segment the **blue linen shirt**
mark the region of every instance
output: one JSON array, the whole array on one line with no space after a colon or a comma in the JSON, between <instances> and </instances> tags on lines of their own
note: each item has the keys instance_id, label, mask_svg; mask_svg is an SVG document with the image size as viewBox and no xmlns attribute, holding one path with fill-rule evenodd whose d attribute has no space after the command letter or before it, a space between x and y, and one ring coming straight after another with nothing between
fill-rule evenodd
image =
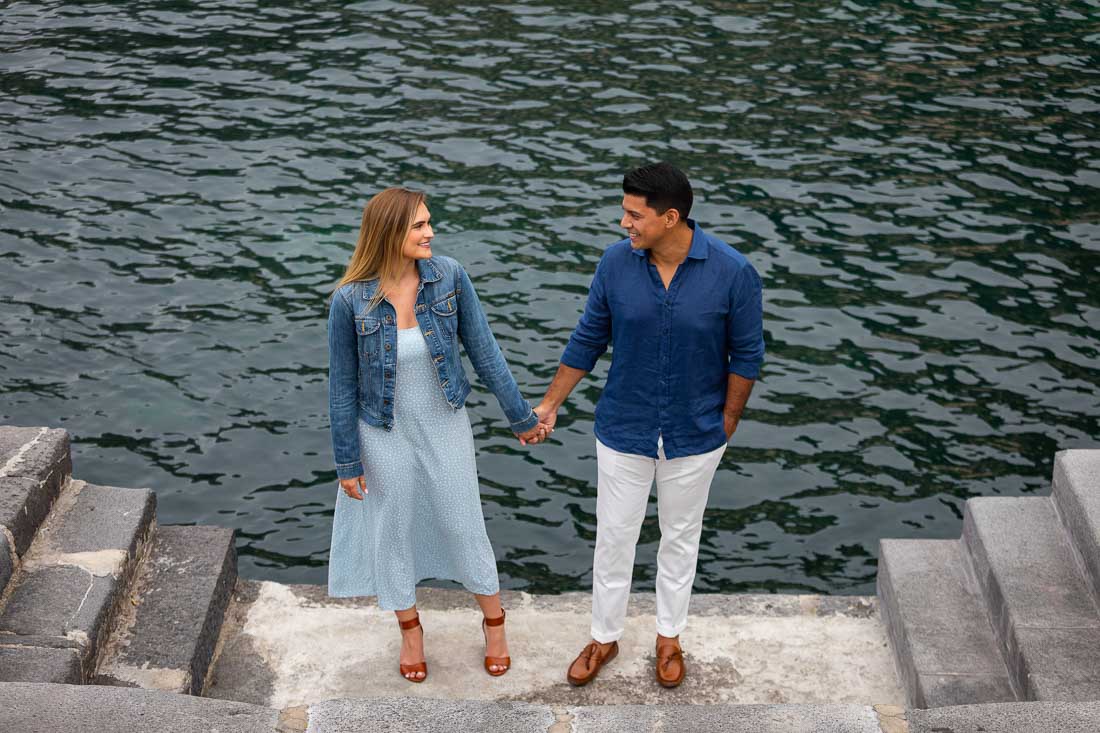
<instances>
[{"instance_id":1,"label":"blue linen shirt","mask_svg":"<svg viewBox=\"0 0 1100 733\"><path fill-rule=\"evenodd\" d=\"M723 414L729 373L756 380L764 354L761 278L751 264L734 248L705 232L691 218L686 220L693 231L689 253L666 289L646 250L633 250L628 238L612 244L604 253L594 275L584 311L562 355L561 364L589 372L611 343L613 356L606 384L595 410L595 434L602 443L620 452L657 458L657 437L661 435L665 456L671 459L715 450L726 441Z\"/></svg>"}]
</instances>

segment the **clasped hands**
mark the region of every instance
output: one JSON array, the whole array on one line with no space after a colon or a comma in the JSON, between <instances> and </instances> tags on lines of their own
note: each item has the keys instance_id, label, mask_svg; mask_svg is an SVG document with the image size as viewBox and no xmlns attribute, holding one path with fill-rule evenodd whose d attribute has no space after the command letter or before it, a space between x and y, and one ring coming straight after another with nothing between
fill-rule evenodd
<instances>
[{"instance_id":1,"label":"clasped hands","mask_svg":"<svg viewBox=\"0 0 1100 733\"><path fill-rule=\"evenodd\" d=\"M556 420L556 410L543 403L533 409L539 420L538 424L533 428L527 432L515 434L521 444L525 446L537 444L546 440L553 431Z\"/></svg>"}]
</instances>

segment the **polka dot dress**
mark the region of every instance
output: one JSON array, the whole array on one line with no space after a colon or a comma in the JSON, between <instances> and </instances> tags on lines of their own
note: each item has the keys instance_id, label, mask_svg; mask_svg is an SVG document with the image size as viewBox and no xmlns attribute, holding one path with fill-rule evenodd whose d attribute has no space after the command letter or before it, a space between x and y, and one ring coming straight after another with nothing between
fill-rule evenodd
<instances>
[{"instance_id":1,"label":"polka dot dress","mask_svg":"<svg viewBox=\"0 0 1100 733\"><path fill-rule=\"evenodd\" d=\"M329 596L377 596L380 609L403 610L415 605L415 585L425 578L456 580L473 593L492 595L499 590L495 559L485 528L480 499L471 426L465 407L455 411L443 396L426 343L419 327L398 330L393 430L389 431L359 421L359 441L368 493L362 502L349 497L338 487L329 559L328 590Z\"/></svg>"}]
</instances>

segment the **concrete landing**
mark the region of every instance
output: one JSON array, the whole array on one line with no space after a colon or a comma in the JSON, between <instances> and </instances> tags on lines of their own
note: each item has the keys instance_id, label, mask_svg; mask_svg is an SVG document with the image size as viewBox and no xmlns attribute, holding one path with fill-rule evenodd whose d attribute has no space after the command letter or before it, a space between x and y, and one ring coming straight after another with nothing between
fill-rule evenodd
<instances>
[{"instance_id":1,"label":"concrete landing","mask_svg":"<svg viewBox=\"0 0 1100 733\"><path fill-rule=\"evenodd\" d=\"M723 703L905 705L874 598L758 595L696 595L689 624L682 638L690 675L676 691L660 688L653 678L654 595L633 594L627 628L618 657L586 688L573 688L565 682L565 669L589 638L590 595L582 592L543 597L504 591L512 669L506 676L491 679L482 668L483 644L479 613L470 593L423 587L418 593L429 671L428 681L411 685L396 671L400 637L393 613L379 610L372 599L329 599L325 587L239 580L222 634L221 648L205 695L281 709L330 699L400 697L471 701L484 700L517 701L559 706Z\"/></svg>"}]
</instances>

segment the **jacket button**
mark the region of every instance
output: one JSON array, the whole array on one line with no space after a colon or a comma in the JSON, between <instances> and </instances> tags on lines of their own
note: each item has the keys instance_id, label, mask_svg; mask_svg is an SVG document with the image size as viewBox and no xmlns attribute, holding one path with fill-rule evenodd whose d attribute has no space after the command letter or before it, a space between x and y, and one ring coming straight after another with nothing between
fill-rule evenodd
<instances>
[{"instance_id":1,"label":"jacket button","mask_svg":"<svg viewBox=\"0 0 1100 733\"><path fill-rule=\"evenodd\" d=\"M390 401L388 399L384 399L383 402L384 405L389 405Z\"/></svg>"},{"instance_id":2,"label":"jacket button","mask_svg":"<svg viewBox=\"0 0 1100 733\"><path fill-rule=\"evenodd\" d=\"M387 343L385 345L385 349L386 351L390 351L391 349L391 344Z\"/></svg>"},{"instance_id":3,"label":"jacket button","mask_svg":"<svg viewBox=\"0 0 1100 733\"><path fill-rule=\"evenodd\" d=\"M392 318L391 316L387 316L386 319L386 323L392 323Z\"/></svg>"}]
</instances>

